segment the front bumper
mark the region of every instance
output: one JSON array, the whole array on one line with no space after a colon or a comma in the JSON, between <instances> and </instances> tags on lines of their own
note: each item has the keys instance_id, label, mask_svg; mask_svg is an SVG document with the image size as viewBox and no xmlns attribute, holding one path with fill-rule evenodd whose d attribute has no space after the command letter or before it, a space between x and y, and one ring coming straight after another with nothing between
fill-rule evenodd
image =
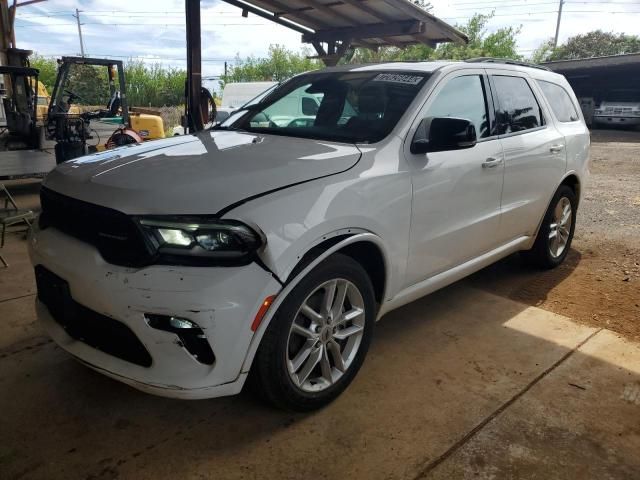
<instances>
[{"instance_id":1,"label":"front bumper","mask_svg":"<svg viewBox=\"0 0 640 480\"><path fill-rule=\"evenodd\" d=\"M90 367L144 391L170 397L187 398L207 398L239 393L247 373L241 371L253 335L250 326L264 299L280 291L280 286L271 275L255 264L239 267L192 267L152 266L139 269L115 266L105 262L95 248L52 228L41 231L35 226L31 235L29 245L33 266L41 265L67 282L72 299L87 308L125 324L142 343L152 357L152 363L148 368L120 359L72 338L52 316L45 305L37 300L37 316L57 344ZM215 362L211 365L202 364L186 350L175 334L149 327L144 314L170 315L189 319L201 327L215 355Z\"/></svg>"},{"instance_id":2,"label":"front bumper","mask_svg":"<svg viewBox=\"0 0 640 480\"><path fill-rule=\"evenodd\" d=\"M640 117L637 116L633 117L629 117L609 115L594 115L594 122L599 125L624 125L635 126L640 125Z\"/></svg>"}]
</instances>

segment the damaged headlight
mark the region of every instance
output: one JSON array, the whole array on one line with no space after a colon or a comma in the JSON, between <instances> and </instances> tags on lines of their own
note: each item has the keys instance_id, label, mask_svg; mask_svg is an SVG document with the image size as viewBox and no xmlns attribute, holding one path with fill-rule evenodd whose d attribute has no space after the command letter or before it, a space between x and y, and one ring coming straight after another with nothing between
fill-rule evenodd
<instances>
[{"instance_id":1,"label":"damaged headlight","mask_svg":"<svg viewBox=\"0 0 640 480\"><path fill-rule=\"evenodd\" d=\"M252 259L255 252L263 246L266 240L259 229L238 221L230 220L224 220L208 217L186 216L145 216L136 219L153 250L157 252L160 260L167 263L178 264L238 264L249 263Z\"/></svg>"}]
</instances>

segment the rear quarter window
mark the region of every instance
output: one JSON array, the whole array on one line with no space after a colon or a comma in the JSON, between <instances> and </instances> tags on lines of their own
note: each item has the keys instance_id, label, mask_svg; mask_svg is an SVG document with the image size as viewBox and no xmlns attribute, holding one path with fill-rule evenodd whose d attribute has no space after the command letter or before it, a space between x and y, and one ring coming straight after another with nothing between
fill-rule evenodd
<instances>
[{"instance_id":1,"label":"rear quarter window","mask_svg":"<svg viewBox=\"0 0 640 480\"><path fill-rule=\"evenodd\" d=\"M579 120L579 116L577 110L568 93L564 88L556 84L547 81L537 80L537 82L551 107L552 110L558 121L563 122L573 122Z\"/></svg>"},{"instance_id":2,"label":"rear quarter window","mask_svg":"<svg viewBox=\"0 0 640 480\"><path fill-rule=\"evenodd\" d=\"M496 112L496 117L499 134L508 134L522 132L540 127L544 125L544 121L540 107L527 81L521 77L501 75L493 75L492 81L495 88L499 106Z\"/></svg>"}]
</instances>

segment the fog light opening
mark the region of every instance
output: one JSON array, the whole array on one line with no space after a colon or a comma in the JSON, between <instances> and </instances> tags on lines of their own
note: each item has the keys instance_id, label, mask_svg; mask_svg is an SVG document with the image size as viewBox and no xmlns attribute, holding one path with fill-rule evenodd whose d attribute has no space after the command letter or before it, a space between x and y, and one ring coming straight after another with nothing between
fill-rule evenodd
<instances>
[{"instance_id":1,"label":"fog light opening","mask_svg":"<svg viewBox=\"0 0 640 480\"><path fill-rule=\"evenodd\" d=\"M207 365L211 365L215 362L215 357L210 345L201 327L196 323L188 319L179 317L153 314L145 314L147 324L154 329L160 330L175 334L178 338L182 346L199 362Z\"/></svg>"}]
</instances>

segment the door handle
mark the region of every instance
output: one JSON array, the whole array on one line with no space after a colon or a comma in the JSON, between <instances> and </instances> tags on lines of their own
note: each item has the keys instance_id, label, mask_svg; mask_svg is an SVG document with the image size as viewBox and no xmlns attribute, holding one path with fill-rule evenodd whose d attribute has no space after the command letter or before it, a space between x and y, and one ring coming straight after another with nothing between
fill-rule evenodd
<instances>
[{"instance_id":1,"label":"door handle","mask_svg":"<svg viewBox=\"0 0 640 480\"><path fill-rule=\"evenodd\" d=\"M502 157L488 157L482 164L482 168L493 168L497 166L502 163L503 160Z\"/></svg>"},{"instance_id":2,"label":"door handle","mask_svg":"<svg viewBox=\"0 0 640 480\"><path fill-rule=\"evenodd\" d=\"M553 153L557 153L561 152L564 148L564 145L552 145L550 148L550 152Z\"/></svg>"}]
</instances>

